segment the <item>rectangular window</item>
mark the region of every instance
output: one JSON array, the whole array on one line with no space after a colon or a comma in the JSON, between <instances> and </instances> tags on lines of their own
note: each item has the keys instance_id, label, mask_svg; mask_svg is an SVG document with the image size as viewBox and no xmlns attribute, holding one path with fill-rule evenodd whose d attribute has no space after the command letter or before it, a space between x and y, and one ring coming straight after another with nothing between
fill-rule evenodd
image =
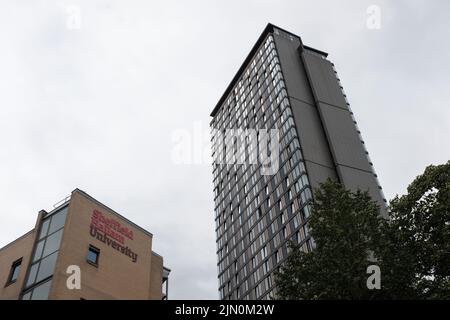
<instances>
[{"instance_id":1,"label":"rectangular window","mask_svg":"<svg viewBox=\"0 0 450 320\"><path fill-rule=\"evenodd\" d=\"M11 269L10 276L9 276L7 284L11 284L16 282L20 274L22 259L23 258L21 258L17 260L12 264Z\"/></svg>"},{"instance_id":2,"label":"rectangular window","mask_svg":"<svg viewBox=\"0 0 450 320\"><path fill-rule=\"evenodd\" d=\"M279 252L277 251L279 250L275 251L274 255L275 261L275 262L277 265L280 261Z\"/></svg>"},{"instance_id":3,"label":"rectangular window","mask_svg":"<svg viewBox=\"0 0 450 320\"><path fill-rule=\"evenodd\" d=\"M281 217L281 224L284 225L286 221L286 213L284 212L282 212Z\"/></svg>"},{"instance_id":4,"label":"rectangular window","mask_svg":"<svg viewBox=\"0 0 450 320\"><path fill-rule=\"evenodd\" d=\"M51 279L47 281L42 283L35 287L31 290L27 291L22 297L22 300L48 300L49 293L51 288L52 281Z\"/></svg>"},{"instance_id":5,"label":"rectangular window","mask_svg":"<svg viewBox=\"0 0 450 320\"><path fill-rule=\"evenodd\" d=\"M97 248L91 245L90 244L88 251L87 259L88 263L98 266L100 251L101 250Z\"/></svg>"},{"instance_id":6,"label":"rectangular window","mask_svg":"<svg viewBox=\"0 0 450 320\"><path fill-rule=\"evenodd\" d=\"M48 229L48 235L49 235L62 228L63 228L66 220L67 215L68 207L65 207L65 208L61 210L53 215L52 216L50 225Z\"/></svg>"},{"instance_id":7,"label":"rectangular window","mask_svg":"<svg viewBox=\"0 0 450 320\"><path fill-rule=\"evenodd\" d=\"M35 281L35 282L39 282L43 280L52 276L56 263L58 255L58 252L56 252L52 254L43 259L40 263L39 270L37 271L37 275ZM30 276L29 280L31 281L33 280L31 276Z\"/></svg>"}]
</instances>

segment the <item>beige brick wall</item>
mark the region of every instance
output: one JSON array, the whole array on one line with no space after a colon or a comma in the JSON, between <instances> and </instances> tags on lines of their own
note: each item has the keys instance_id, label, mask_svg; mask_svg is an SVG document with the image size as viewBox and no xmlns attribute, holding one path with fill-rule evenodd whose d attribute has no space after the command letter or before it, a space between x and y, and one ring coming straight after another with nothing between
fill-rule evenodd
<instances>
[{"instance_id":1,"label":"beige brick wall","mask_svg":"<svg viewBox=\"0 0 450 320\"><path fill-rule=\"evenodd\" d=\"M161 300L162 298L162 287L163 267L163 259L160 255L152 254L151 273L149 299Z\"/></svg>"},{"instance_id":2,"label":"beige brick wall","mask_svg":"<svg viewBox=\"0 0 450 320\"><path fill-rule=\"evenodd\" d=\"M25 280L26 272L29 263L35 236L34 230L31 232L26 234L12 243L0 250L0 300L17 300L21 292L22 286ZM18 279L15 283L5 286L9 278L12 264L20 258L22 258L21 270Z\"/></svg>"},{"instance_id":3,"label":"beige brick wall","mask_svg":"<svg viewBox=\"0 0 450 320\"><path fill-rule=\"evenodd\" d=\"M56 267L50 299L78 299L83 298L88 300L93 299L148 299L155 296L161 297L161 285L162 262L156 262L152 264L152 237L113 213L98 203L86 197L78 191L73 191L59 256ZM136 264L127 256L90 235L91 215L96 208L104 215L117 221L134 232L134 240L125 238L125 245L139 255ZM69 290L66 285L67 277L66 270L69 265L78 265L81 269L81 290ZM89 264L86 259L90 243L101 250L98 268ZM155 293L158 285L150 282L159 282L159 296Z\"/></svg>"},{"instance_id":4,"label":"beige brick wall","mask_svg":"<svg viewBox=\"0 0 450 320\"><path fill-rule=\"evenodd\" d=\"M68 210L68 214L54 275L49 299L142 299L162 299L162 288L163 258L152 252L152 235L144 231L84 193L77 189L72 194ZM18 299L22 290L36 237L36 232L33 230L0 250L0 300L9 299ZM133 251L139 255L135 264L129 256L127 256L90 235L91 218L94 210L99 210L105 217L113 219L129 229L133 230L133 239L125 238L124 246L128 246ZM81 290L69 290L65 284L69 275L65 272L70 265L78 265L81 270ZM9 277L12 263L22 257L21 271L17 281L13 284L4 287ZM89 245L93 245L101 250L98 268L91 265L86 261ZM40 212L36 226L39 226L40 220L44 212Z\"/></svg>"}]
</instances>

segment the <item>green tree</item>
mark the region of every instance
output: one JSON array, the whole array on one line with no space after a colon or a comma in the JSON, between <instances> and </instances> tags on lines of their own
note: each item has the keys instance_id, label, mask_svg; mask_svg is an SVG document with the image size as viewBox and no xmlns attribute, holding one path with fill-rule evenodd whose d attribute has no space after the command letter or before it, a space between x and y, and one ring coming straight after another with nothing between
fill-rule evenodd
<instances>
[{"instance_id":1,"label":"green tree","mask_svg":"<svg viewBox=\"0 0 450 320\"><path fill-rule=\"evenodd\" d=\"M378 207L364 191L351 192L338 183L330 180L320 186L315 193L315 202L309 223L312 237L316 240L316 248L310 253L302 253L299 248L292 244L291 253L280 272L275 275L279 299L450 299L450 161L443 165L429 167L409 185L406 196L396 197L390 202L389 219L380 218ZM372 264L378 265L381 270L381 290L369 290L366 285L367 278L366 267Z\"/></svg>"},{"instance_id":2,"label":"green tree","mask_svg":"<svg viewBox=\"0 0 450 320\"><path fill-rule=\"evenodd\" d=\"M406 299L410 298L421 299L450 299L450 161L445 164L436 166L428 166L423 174L417 177L407 188L407 194L400 197L396 196L390 203L390 219L385 232L388 240L383 254L382 270L384 270L384 291L392 298Z\"/></svg>"},{"instance_id":3,"label":"green tree","mask_svg":"<svg viewBox=\"0 0 450 320\"><path fill-rule=\"evenodd\" d=\"M353 192L346 190L341 184L329 179L316 190L312 214L309 223L310 233L316 244L316 248L310 253L305 253L291 243L291 253L284 265L276 276L276 281L278 292L278 299L374 299L379 294L379 290L368 290L366 283L368 276L366 272L368 266L372 264L383 246L383 220L379 215L379 208L376 203L372 201L368 193L359 191Z\"/></svg>"}]
</instances>

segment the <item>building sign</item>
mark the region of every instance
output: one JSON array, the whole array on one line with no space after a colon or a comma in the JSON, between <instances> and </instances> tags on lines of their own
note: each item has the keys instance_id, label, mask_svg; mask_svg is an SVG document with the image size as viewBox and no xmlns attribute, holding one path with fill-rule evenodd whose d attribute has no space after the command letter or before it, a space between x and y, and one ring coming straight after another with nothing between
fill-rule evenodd
<instances>
[{"instance_id":1,"label":"building sign","mask_svg":"<svg viewBox=\"0 0 450 320\"><path fill-rule=\"evenodd\" d=\"M111 218L107 218L104 214L97 210L94 210L91 217L90 234L93 237L111 247L121 253L127 256L135 263L137 262L138 255L129 248L125 243L125 239L133 240L134 236L133 231L124 226L117 221Z\"/></svg>"}]
</instances>

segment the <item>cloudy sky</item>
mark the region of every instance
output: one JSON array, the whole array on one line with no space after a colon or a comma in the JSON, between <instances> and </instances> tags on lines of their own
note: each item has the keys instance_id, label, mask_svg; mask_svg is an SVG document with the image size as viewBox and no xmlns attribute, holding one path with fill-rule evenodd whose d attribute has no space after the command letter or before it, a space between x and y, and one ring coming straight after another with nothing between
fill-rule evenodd
<instances>
[{"instance_id":1,"label":"cloudy sky","mask_svg":"<svg viewBox=\"0 0 450 320\"><path fill-rule=\"evenodd\" d=\"M450 89L449 1L339 1L136 1L54 1L14 1L0 0L0 226L0 247L33 228L39 209L48 209L78 187L154 233L154 250L164 256L166 265L172 268L170 295L172 299L217 299L217 288L211 164L201 158L201 153L209 151L203 134L208 132L209 114L266 24L270 22L301 36L305 44L329 52L329 59L334 62L356 117L387 198L404 193L408 183L428 165L444 163L450 158ZM178 135L183 132L192 134L190 151L182 160L173 157ZM375 4L380 8L381 29L367 28L367 7Z\"/></svg>"}]
</instances>

